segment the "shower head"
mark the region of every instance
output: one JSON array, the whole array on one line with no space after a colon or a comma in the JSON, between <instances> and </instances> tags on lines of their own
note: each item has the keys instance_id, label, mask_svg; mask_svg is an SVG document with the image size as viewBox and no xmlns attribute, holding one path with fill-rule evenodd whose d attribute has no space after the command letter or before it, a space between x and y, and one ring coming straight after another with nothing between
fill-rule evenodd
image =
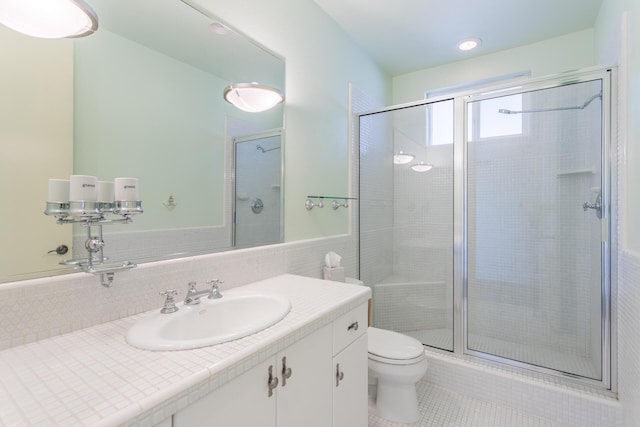
<instances>
[{"instance_id":1,"label":"shower head","mask_svg":"<svg viewBox=\"0 0 640 427\"><path fill-rule=\"evenodd\" d=\"M510 110L506 109L500 109L499 108L498 113L505 114L514 114L514 112Z\"/></svg>"}]
</instances>

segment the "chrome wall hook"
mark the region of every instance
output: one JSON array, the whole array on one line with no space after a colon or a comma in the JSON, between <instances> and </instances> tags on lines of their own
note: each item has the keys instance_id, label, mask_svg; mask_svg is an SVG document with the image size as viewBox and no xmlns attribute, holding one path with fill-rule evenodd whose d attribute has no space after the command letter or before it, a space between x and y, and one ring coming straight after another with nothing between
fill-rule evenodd
<instances>
[{"instance_id":1,"label":"chrome wall hook","mask_svg":"<svg viewBox=\"0 0 640 427\"><path fill-rule=\"evenodd\" d=\"M349 206L347 199L346 201L345 199L343 203L338 202L337 200L333 200L332 203L332 207L335 211L336 210L340 207L348 208Z\"/></svg>"},{"instance_id":2,"label":"chrome wall hook","mask_svg":"<svg viewBox=\"0 0 640 427\"><path fill-rule=\"evenodd\" d=\"M309 198L307 198L305 202L305 208L310 211L311 210L315 207L321 208L325 207L324 206L323 198L319 198L319 202L315 203L314 201Z\"/></svg>"}]
</instances>

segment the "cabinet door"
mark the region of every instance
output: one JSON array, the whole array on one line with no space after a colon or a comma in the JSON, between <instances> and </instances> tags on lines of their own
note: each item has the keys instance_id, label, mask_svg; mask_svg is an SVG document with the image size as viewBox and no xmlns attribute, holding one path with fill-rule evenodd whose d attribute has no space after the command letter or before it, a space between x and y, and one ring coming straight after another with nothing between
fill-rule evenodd
<instances>
[{"instance_id":1,"label":"cabinet door","mask_svg":"<svg viewBox=\"0 0 640 427\"><path fill-rule=\"evenodd\" d=\"M368 359L367 336L365 333L333 358L333 427L366 427L368 423L368 399L367 395L368 379Z\"/></svg>"},{"instance_id":2,"label":"cabinet door","mask_svg":"<svg viewBox=\"0 0 640 427\"><path fill-rule=\"evenodd\" d=\"M278 353L277 358L280 383L278 388L277 411L278 427L326 427L331 425L332 415L332 379L331 375L332 351L332 326L328 325L297 342L290 347ZM283 366L291 371L291 375L287 378L283 378ZM283 360L286 356L286 362L284 366Z\"/></svg>"},{"instance_id":3,"label":"cabinet door","mask_svg":"<svg viewBox=\"0 0 640 427\"><path fill-rule=\"evenodd\" d=\"M239 376L173 416L173 427L223 426L228 427L246 427L250 426L275 427L276 419L275 415L277 387L271 397L268 396L268 367L272 366L273 375L277 375L275 360L271 358Z\"/></svg>"}]
</instances>

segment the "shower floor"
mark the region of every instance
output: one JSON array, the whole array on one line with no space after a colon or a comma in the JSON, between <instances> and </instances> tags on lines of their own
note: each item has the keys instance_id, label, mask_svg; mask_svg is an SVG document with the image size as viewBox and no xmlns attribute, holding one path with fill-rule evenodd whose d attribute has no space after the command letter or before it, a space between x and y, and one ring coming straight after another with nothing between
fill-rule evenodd
<instances>
[{"instance_id":1,"label":"shower floor","mask_svg":"<svg viewBox=\"0 0 640 427\"><path fill-rule=\"evenodd\" d=\"M589 358L551 348L541 348L536 346L511 342L472 334L469 338L469 344L474 350L489 354L494 354L506 358L520 361L525 360L531 364L544 367L549 367L556 370L589 378L599 378L600 374L599 364ZM452 329L442 329L407 331L401 332L417 339L424 344L441 349L449 350L453 349L453 336Z\"/></svg>"},{"instance_id":2,"label":"shower floor","mask_svg":"<svg viewBox=\"0 0 640 427\"><path fill-rule=\"evenodd\" d=\"M485 427L558 427L559 425L547 420L529 415L494 403L471 398L462 394L457 393L429 383L423 380L417 383L416 387L418 398L420 417L419 421L411 426L428 427L464 426ZM373 410L373 401L370 399L368 427L395 427L408 426L407 424L395 423L378 417Z\"/></svg>"}]
</instances>

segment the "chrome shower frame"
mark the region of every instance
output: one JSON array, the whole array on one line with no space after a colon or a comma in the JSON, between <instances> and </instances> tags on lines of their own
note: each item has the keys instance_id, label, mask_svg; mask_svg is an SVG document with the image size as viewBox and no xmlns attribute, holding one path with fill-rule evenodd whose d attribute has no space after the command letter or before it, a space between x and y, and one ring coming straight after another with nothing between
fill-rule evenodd
<instances>
[{"instance_id":1,"label":"chrome shower frame","mask_svg":"<svg viewBox=\"0 0 640 427\"><path fill-rule=\"evenodd\" d=\"M369 115L425 105L446 100L454 100L454 132L453 165L454 169L453 198L453 333L454 337L453 354L462 359L472 359L474 362L555 382L559 381L613 392L617 392L617 324L616 281L618 240L617 231L618 204L617 169L618 150L616 141L617 121L617 67L594 67L541 78L525 78L478 89L464 90L415 102L402 104L358 114L358 118ZM467 339L468 279L467 188L467 149L465 140L465 128L467 124L467 106L471 102L494 97L562 86L597 79L602 80L602 120L601 185L602 191L601 276L601 346L602 380L595 380L476 351L469 350ZM452 353L444 350L433 349L438 352Z\"/></svg>"}]
</instances>

